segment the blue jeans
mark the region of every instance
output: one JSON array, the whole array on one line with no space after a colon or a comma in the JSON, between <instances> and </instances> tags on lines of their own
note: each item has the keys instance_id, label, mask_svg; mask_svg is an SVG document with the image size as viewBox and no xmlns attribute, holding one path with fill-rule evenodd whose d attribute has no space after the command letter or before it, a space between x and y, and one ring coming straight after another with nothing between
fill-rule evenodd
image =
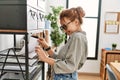
<instances>
[{"instance_id":1,"label":"blue jeans","mask_svg":"<svg viewBox=\"0 0 120 80\"><path fill-rule=\"evenodd\" d=\"M78 80L78 76L77 72L72 72L74 73L62 74L54 74L54 80Z\"/></svg>"}]
</instances>

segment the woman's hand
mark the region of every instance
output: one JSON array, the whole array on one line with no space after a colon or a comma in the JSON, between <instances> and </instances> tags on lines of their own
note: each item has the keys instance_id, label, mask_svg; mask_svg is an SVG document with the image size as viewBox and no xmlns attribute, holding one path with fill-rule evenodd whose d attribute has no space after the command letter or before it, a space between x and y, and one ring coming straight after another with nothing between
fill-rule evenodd
<instances>
[{"instance_id":1,"label":"woman's hand","mask_svg":"<svg viewBox=\"0 0 120 80\"><path fill-rule=\"evenodd\" d=\"M38 41L43 48L48 48L49 46L47 42L46 42L44 38L39 38Z\"/></svg>"},{"instance_id":2,"label":"woman's hand","mask_svg":"<svg viewBox=\"0 0 120 80\"><path fill-rule=\"evenodd\" d=\"M36 46L35 49L36 54L37 53L40 60L43 61L47 61L45 60L49 57L48 56L40 46Z\"/></svg>"},{"instance_id":3,"label":"woman's hand","mask_svg":"<svg viewBox=\"0 0 120 80\"><path fill-rule=\"evenodd\" d=\"M49 58L48 56L40 46L36 46L38 47L35 47L35 52L37 53L40 60L45 62L51 65L52 67L54 65L55 61L53 58Z\"/></svg>"}]
</instances>

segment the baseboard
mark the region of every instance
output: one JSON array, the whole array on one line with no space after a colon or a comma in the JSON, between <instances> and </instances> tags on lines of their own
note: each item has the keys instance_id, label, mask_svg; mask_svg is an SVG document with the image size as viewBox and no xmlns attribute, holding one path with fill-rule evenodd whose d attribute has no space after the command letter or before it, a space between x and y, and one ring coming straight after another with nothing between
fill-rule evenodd
<instances>
[{"instance_id":1,"label":"baseboard","mask_svg":"<svg viewBox=\"0 0 120 80\"><path fill-rule=\"evenodd\" d=\"M90 75L95 76L100 76L100 74L98 73L92 73L82 72L78 72L79 75L88 75L92 76Z\"/></svg>"}]
</instances>

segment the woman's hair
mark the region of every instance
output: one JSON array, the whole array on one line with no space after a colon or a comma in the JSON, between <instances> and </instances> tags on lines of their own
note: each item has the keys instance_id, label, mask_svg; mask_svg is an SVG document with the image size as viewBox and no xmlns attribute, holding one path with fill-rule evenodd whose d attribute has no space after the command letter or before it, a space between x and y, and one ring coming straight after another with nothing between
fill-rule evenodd
<instances>
[{"instance_id":1,"label":"woman's hair","mask_svg":"<svg viewBox=\"0 0 120 80\"><path fill-rule=\"evenodd\" d=\"M82 17L86 16L85 15L85 13L82 7L75 7L77 8L72 8L64 10L60 13L60 21L63 21L65 17L72 21L75 21L73 20L78 19L81 25L83 22Z\"/></svg>"}]
</instances>

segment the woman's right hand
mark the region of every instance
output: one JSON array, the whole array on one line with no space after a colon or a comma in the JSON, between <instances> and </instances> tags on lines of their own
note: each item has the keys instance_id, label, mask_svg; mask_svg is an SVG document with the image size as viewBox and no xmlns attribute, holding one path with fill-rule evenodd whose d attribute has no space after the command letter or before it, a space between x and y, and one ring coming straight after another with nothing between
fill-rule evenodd
<instances>
[{"instance_id":1,"label":"woman's right hand","mask_svg":"<svg viewBox=\"0 0 120 80\"><path fill-rule=\"evenodd\" d=\"M39 38L38 41L43 48L48 48L49 46L47 42L46 42L44 38Z\"/></svg>"}]
</instances>

